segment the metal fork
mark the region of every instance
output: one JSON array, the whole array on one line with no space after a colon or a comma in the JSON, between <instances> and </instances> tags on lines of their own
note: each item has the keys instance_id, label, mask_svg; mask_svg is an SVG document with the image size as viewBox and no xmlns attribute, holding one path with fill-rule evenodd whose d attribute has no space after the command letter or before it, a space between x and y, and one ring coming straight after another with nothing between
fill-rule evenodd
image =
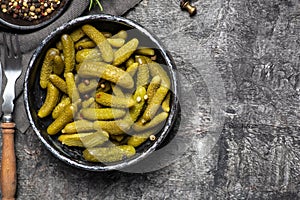
<instances>
[{"instance_id":1,"label":"metal fork","mask_svg":"<svg viewBox=\"0 0 300 200\"><path fill-rule=\"evenodd\" d=\"M1 181L2 199L14 199L16 191L17 180L16 175L16 159L14 147L14 141L15 123L13 122L12 115L14 109L15 89L15 85L16 81L21 74L22 70L22 59L19 42L17 35L7 33L3 33L4 60L3 65L4 69L4 73L7 79L7 83L4 90L3 97L2 111L3 113L1 126L2 130L2 152L1 175Z\"/></svg>"}]
</instances>

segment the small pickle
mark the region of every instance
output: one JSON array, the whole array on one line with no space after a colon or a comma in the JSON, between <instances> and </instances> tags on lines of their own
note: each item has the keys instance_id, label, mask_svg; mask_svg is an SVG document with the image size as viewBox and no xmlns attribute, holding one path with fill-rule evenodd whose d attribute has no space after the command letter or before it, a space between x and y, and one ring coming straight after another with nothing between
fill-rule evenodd
<instances>
[{"instance_id":1,"label":"small pickle","mask_svg":"<svg viewBox=\"0 0 300 200\"><path fill-rule=\"evenodd\" d=\"M107 121L94 121L94 129L100 129L106 131L110 134L115 135L121 135L128 132L130 129L131 125L128 121L119 119L121 120Z\"/></svg>"},{"instance_id":2,"label":"small pickle","mask_svg":"<svg viewBox=\"0 0 300 200\"><path fill-rule=\"evenodd\" d=\"M125 111L125 110L120 109L106 108L102 108L98 109L94 108L84 108L86 109L81 109L81 114L83 118L90 120L112 120L120 118L124 116L126 112Z\"/></svg>"},{"instance_id":3,"label":"small pickle","mask_svg":"<svg viewBox=\"0 0 300 200\"><path fill-rule=\"evenodd\" d=\"M134 76L136 73L138 69L139 65L139 64L135 62L131 64L126 70L126 72L130 74L132 78L133 76L134 78Z\"/></svg>"},{"instance_id":4,"label":"small pickle","mask_svg":"<svg viewBox=\"0 0 300 200\"><path fill-rule=\"evenodd\" d=\"M170 105L171 93L169 92L166 97L162 103L162 107L163 111L168 112L170 112Z\"/></svg>"},{"instance_id":5,"label":"small pickle","mask_svg":"<svg viewBox=\"0 0 300 200\"><path fill-rule=\"evenodd\" d=\"M64 62L61 56L62 55L56 55L53 60L53 73L57 74L58 75L62 74L64 72L64 68L65 68Z\"/></svg>"},{"instance_id":6,"label":"small pickle","mask_svg":"<svg viewBox=\"0 0 300 200\"><path fill-rule=\"evenodd\" d=\"M50 48L47 52L45 57L41 68L40 79L40 85L44 90L47 86L49 81L49 76L52 72L53 70L53 60L56 55L59 55L59 50L55 48Z\"/></svg>"},{"instance_id":7,"label":"small pickle","mask_svg":"<svg viewBox=\"0 0 300 200\"><path fill-rule=\"evenodd\" d=\"M55 86L61 91L65 93L67 93L67 85L66 83L62 78L55 74L51 74L50 76L49 74L49 79L54 86Z\"/></svg>"},{"instance_id":8,"label":"small pickle","mask_svg":"<svg viewBox=\"0 0 300 200\"><path fill-rule=\"evenodd\" d=\"M101 53L100 52L97 48L92 48L94 49L83 49L79 51L77 51L76 56L76 61L77 63L81 63L85 61L102 61Z\"/></svg>"},{"instance_id":9,"label":"small pickle","mask_svg":"<svg viewBox=\"0 0 300 200\"><path fill-rule=\"evenodd\" d=\"M116 34L110 37L113 38L121 38L125 40L126 40L128 35L126 31L124 30L119 31L117 34Z\"/></svg>"},{"instance_id":10,"label":"small pickle","mask_svg":"<svg viewBox=\"0 0 300 200\"><path fill-rule=\"evenodd\" d=\"M148 65L145 59L145 58L138 56L140 57L136 57L136 62L140 63L139 64L138 70L137 73L136 87L144 86L148 85L149 81L149 72Z\"/></svg>"},{"instance_id":11,"label":"small pickle","mask_svg":"<svg viewBox=\"0 0 300 200\"><path fill-rule=\"evenodd\" d=\"M162 123L165 122L168 116L168 113L164 112L161 112L161 113L157 115L149 122L145 124L144 124L140 122L135 123L132 127L134 130L139 132L141 131L145 131L153 128L156 127Z\"/></svg>"},{"instance_id":12,"label":"small pickle","mask_svg":"<svg viewBox=\"0 0 300 200\"><path fill-rule=\"evenodd\" d=\"M135 152L135 148L129 145L122 145L120 146L105 147L91 148L87 148L87 149L83 151L83 157L87 160L93 162L101 162L105 163L121 161L126 159L130 158L135 155L136 151Z\"/></svg>"},{"instance_id":13,"label":"small pickle","mask_svg":"<svg viewBox=\"0 0 300 200\"><path fill-rule=\"evenodd\" d=\"M130 116L132 121L135 122L138 118L139 117L144 106L145 102L144 96L146 95L146 89L143 87L139 87L135 92L133 96L133 98L136 102L134 106L129 110Z\"/></svg>"},{"instance_id":14,"label":"small pickle","mask_svg":"<svg viewBox=\"0 0 300 200\"><path fill-rule=\"evenodd\" d=\"M130 58L129 57L125 63L126 68L127 68L136 61L131 57Z\"/></svg>"},{"instance_id":15,"label":"small pickle","mask_svg":"<svg viewBox=\"0 0 300 200\"><path fill-rule=\"evenodd\" d=\"M80 132L89 132L94 130L94 123L90 121L86 120L78 120L71 122L67 124L66 125L62 130L61 132L64 134L70 134Z\"/></svg>"},{"instance_id":16,"label":"small pickle","mask_svg":"<svg viewBox=\"0 0 300 200\"><path fill-rule=\"evenodd\" d=\"M96 91L96 90L98 86L98 80L94 79L90 79L92 80L87 80L79 84L78 85L78 90L81 94L85 94L88 93L92 91Z\"/></svg>"},{"instance_id":17,"label":"small pickle","mask_svg":"<svg viewBox=\"0 0 300 200\"><path fill-rule=\"evenodd\" d=\"M82 108L87 108L91 106L95 101L94 97L90 97L90 98L82 102Z\"/></svg>"},{"instance_id":18,"label":"small pickle","mask_svg":"<svg viewBox=\"0 0 300 200\"><path fill-rule=\"evenodd\" d=\"M103 108L103 106L102 106L95 101L94 102L90 104L89 108Z\"/></svg>"},{"instance_id":19,"label":"small pickle","mask_svg":"<svg viewBox=\"0 0 300 200\"><path fill-rule=\"evenodd\" d=\"M95 97L96 102L104 106L107 106L117 108L127 108L132 107L135 103L135 102L132 98L120 97L116 96L103 92L97 92L96 95L96 99Z\"/></svg>"},{"instance_id":20,"label":"small pickle","mask_svg":"<svg viewBox=\"0 0 300 200\"><path fill-rule=\"evenodd\" d=\"M147 61L150 72L152 77L156 76L157 75L161 77L162 81L161 80L161 85L167 88L170 88L170 80L167 73L159 63L153 61L149 58L145 57L146 61Z\"/></svg>"},{"instance_id":21,"label":"small pickle","mask_svg":"<svg viewBox=\"0 0 300 200\"><path fill-rule=\"evenodd\" d=\"M114 95L117 96L121 97L125 97L125 96L121 88L118 86L114 84L111 84L111 87Z\"/></svg>"},{"instance_id":22,"label":"small pickle","mask_svg":"<svg viewBox=\"0 0 300 200\"><path fill-rule=\"evenodd\" d=\"M75 43L75 49L78 50L93 48L97 46L96 43L88 38L84 38L79 41Z\"/></svg>"},{"instance_id":23,"label":"small pickle","mask_svg":"<svg viewBox=\"0 0 300 200\"><path fill-rule=\"evenodd\" d=\"M150 56L154 56L155 55L155 51L153 49L145 47L142 47L138 48L135 52L135 54L140 55Z\"/></svg>"},{"instance_id":24,"label":"small pickle","mask_svg":"<svg viewBox=\"0 0 300 200\"><path fill-rule=\"evenodd\" d=\"M112 33L108 32L102 32L104 31L100 32L107 38L108 38L112 37Z\"/></svg>"},{"instance_id":25,"label":"small pickle","mask_svg":"<svg viewBox=\"0 0 300 200\"><path fill-rule=\"evenodd\" d=\"M153 97L151 101L148 104L143 114L142 119L143 123L150 121L156 114L167 94L169 90L168 88L161 86L156 92Z\"/></svg>"},{"instance_id":26,"label":"small pickle","mask_svg":"<svg viewBox=\"0 0 300 200\"><path fill-rule=\"evenodd\" d=\"M107 141L108 141L109 137L109 135L107 132L97 130L99 131L87 133L70 134L60 135L58 138L59 141L63 144L68 146L72 146L89 148L101 145Z\"/></svg>"},{"instance_id":27,"label":"small pickle","mask_svg":"<svg viewBox=\"0 0 300 200\"><path fill-rule=\"evenodd\" d=\"M133 147L137 147L139 146L147 140L151 135L155 135L157 133L157 129L152 129L150 130L149 130L145 132L137 134L130 136L130 137L127 142L127 144L133 146Z\"/></svg>"},{"instance_id":28,"label":"small pickle","mask_svg":"<svg viewBox=\"0 0 300 200\"><path fill-rule=\"evenodd\" d=\"M58 41L56 44L56 48L61 51L63 50L63 46L61 41Z\"/></svg>"},{"instance_id":29,"label":"small pickle","mask_svg":"<svg viewBox=\"0 0 300 200\"><path fill-rule=\"evenodd\" d=\"M111 46L104 35L94 27L90 25L83 25L82 28L86 35L92 40L96 43L100 50L102 57L104 61L109 63L113 61L114 57L114 54Z\"/></svg>"},{"instance_id":30,"label":"small pickle","mask_svg":"<svg viewBox=\"0 0 300 200\"><path fill-rule=\"evenodd\" d=\"M134 38L133 38L125 44L114 53L114 58L113 65L117 66L121 64L127 60L133 53L137 48L139 43L138 39Z\"/></svg>"},{"instance_id":31,"label":"small pickle","mask_svg":"<svg viewBox=\"0 0 300 200\"><path fill-rule=\"evenodd\" d=\"M80 95L79 94L78 89L75 82L75 78L73 73L69 72L70 73L65 73L64 76L66 81L67 87L67 92L73 103L74 102L75 102L79 100L80 99Z\"/></svg>"},{"instance_id":32,"label":"small pickle","mask_svg":"<svg viewBox=\"0 0 300 200\"><path fill-rule=\"evenodd\" d=\"M63 112L67 105L68 106L70 103L71 105L71 99L67 96L64 95L61 99L61 100L56 106L53 110L52 113L52 118L55 119Z\"/></svg>"},{"instance_id":33,"label":"small pickle","mask_svg":"<svg viewBox=\"0 0 300 200\"><path fill-rule=\"evenodd\" d=\"M108 38L107 40L110 44L111 46L119 48L123 46L125 44L125 40L121 38Z\"/></svg>"},{"instance_id":34,"label":"small pickle","mask_svg":"<svg viewBox=\"0 0 300 200\"><path fill-rule=\"evenodd\" d=\"M65 69L64 73L72 72L75 66L75 50L74 43L71 37L67 34L63 34L61 37L61 39L63 47L64 60L65 64Z\"/></svg>"},{"instance_id":35,"label":"small pickle","mask_svg":"<svg viewBox=\"0 0 300 200\"><path fill-rule=\"evenodd\" d=\"M56 134L63 129L66 125L72 121L73 121L73 116L75 116L77 111L77 107L73 104L69 104L61 114L49 125L47 129L47 133L50 135L54 135Z\"/></svg>"},{"instance_id":36,"label":"small pickle","mask_svg":"<svg viewBox=\"0 0 300 200\"><path fill-rule=\"evenodd\" d=\"M84 77L96 77L104 79L112 82L117 84L122 87L127 88L131 88L134 86L134 82L130 74L123 70L119 68L112 65L101 62L94 62L90 61L92 62L84 62L79 65L79 70L78 72L79 76Z\"/></svg>"},{"instance_id":37,"label":"small pickle","mask_svg":"<svg viewBox=\"0 0 300 200\"><path fill-rule=\"evenodd\" d=\"M154 76L151 81L147 89L148 102L151 102L152 99L157 90L160 86L161 80L160 76L156 75L158 76Z\"/></svg>"},{"instance_id":38,"label":"small pickle","mask_svg":"<svg viewBox=\"0 0 300 200\"><path fill-rule=\"evenodd\" d=\"M38 117L43 118L51 114L51 113L59 101L60 93L58 88L53 85L53 84L49 82L47 86L47 92L45 101L42 106L39 110L38 113Z\"/></svg>"},{"instance_id":39,"label":"small pickle","mask_svg":"<svg viewBox=\"0 0 300 200\"><path fill-rule=\"evenodd\" d=\"M85 33L81 30L83 29L79 28L77 29L70 34L71 39L72 37L73 42L77 42L78 41L85 36Z\"/></svg>"}]
</instances>

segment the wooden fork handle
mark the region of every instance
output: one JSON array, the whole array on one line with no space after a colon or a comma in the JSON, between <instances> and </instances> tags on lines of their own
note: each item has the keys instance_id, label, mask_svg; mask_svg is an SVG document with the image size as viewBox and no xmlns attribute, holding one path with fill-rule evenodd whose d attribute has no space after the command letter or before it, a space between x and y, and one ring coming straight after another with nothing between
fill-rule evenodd
<instances>
[{"instance_id":1,"label":"wooden fork handle","mask_svg":"<svg viewBox=\"0 0 300 200\"><path fill-rule=\"evenodd\" d=\"M2 134L2 153L1 174L1 184L2 196L2 200L11 200L15 199L16 187L17 183L16 182L16 158L15 154L14 141L15 123L11 122L3 122L2 124L1 122Z\"/></svg>"}]
</instances>

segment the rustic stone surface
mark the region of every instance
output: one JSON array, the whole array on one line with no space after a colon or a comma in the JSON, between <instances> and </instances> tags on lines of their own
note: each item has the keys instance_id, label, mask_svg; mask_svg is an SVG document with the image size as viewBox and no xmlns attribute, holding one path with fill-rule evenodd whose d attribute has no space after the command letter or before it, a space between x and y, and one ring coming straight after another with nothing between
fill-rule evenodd
<instances>
[{"instance_id":1,"label":"rustic stone surface","mask_svg":"<svg viewBox=\"0 0 300 200\"><path fill-rule=\"evenodd\" d=\"M66 165L52 156L39 141L31 129L16 135L16 142L18 169L18 199L156 199L300 199L299 175L300 155L299 137L300 125L299 114L300 92L299 58L300 40L300 4L295 0L274 0L270 1L244 0L230 0L192 1L198 8L198 14L192 18L180 10L178 1L143 0L137 7L126 14L127 18L135 20L156 35L170 52L177 65L183 90L181 101L182 108L181 122L177 124L179 130L173 141L158 153L163 158L150 158L154 171L146 167L147 160L135 167L135 174L132 169L106 173L86 172ZM142 166L146 173L142 173Z\"/></svg>"}]
</instances>

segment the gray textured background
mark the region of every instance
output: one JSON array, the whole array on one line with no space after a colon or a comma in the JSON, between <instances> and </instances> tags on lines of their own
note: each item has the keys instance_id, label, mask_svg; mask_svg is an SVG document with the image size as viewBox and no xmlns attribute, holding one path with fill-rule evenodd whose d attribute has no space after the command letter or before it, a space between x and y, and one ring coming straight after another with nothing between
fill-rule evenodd
<instances>
[{"instance_id":1,"label":"gray textured background","mask_svg":"<svg viewBox=\"0 0 300 200\"><path fill-rule=\"evenodd\" d=\"M193 19L179 9L178 1L143 0L136 8L128 12L125 16L136 21L147 28L159 38L172 55L178 68L184 90L181 102L183 109L178 134L175 138L175 145L163 148L158 154L167 155L164 159L157 159L158 165L153 165L153 170L149 169L147 173L129 173L120 171L104 173L86 172L66 165L52 156L39 141L31 129L16 135L16 145L18 168L18 199L85 199L89 200L130 199L300 199L300 180L299 176L300 162L300 140L299 136L300 126L299 115L300 89L299 59L300 39L300 3L296 0L226 0L192 1L198 8L198 13Z\"/></svg>"}]
</instances>

